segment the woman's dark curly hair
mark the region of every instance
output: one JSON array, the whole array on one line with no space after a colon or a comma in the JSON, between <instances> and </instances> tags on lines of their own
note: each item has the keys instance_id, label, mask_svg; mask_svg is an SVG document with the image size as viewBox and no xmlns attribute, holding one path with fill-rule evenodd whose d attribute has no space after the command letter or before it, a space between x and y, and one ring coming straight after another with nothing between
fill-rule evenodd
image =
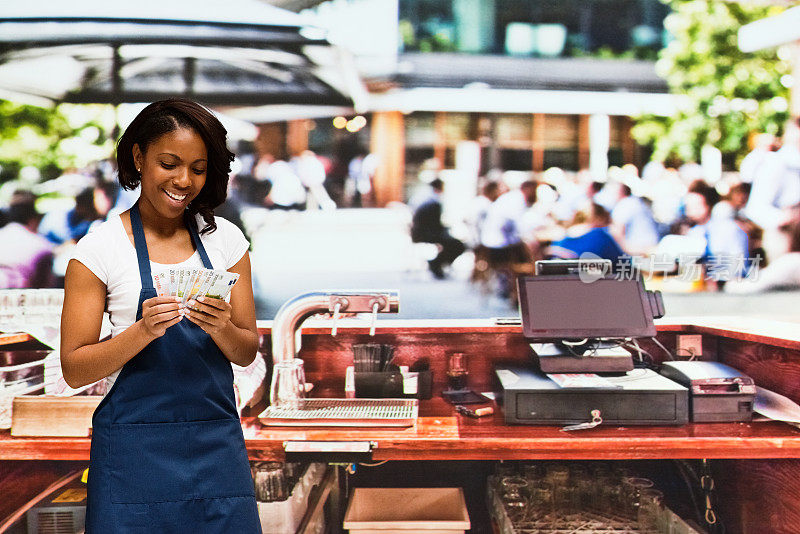
<instances>
[{"instance_id":1,"label":"woman's dark curly hair","mask_svg":"<svg viewBox=\"0 0 800 534\"><path fill-rule=\"evenodd\" d=\"M133 156L133 147L137 144L144 154L150 144L165 134L183 128L191 129L201 137L207 150L208 164L205 184L198 195L188 206L185 213L186 220L196 228L196 214L200 214L207 225L199 233L208 233L216 230L213 210L225 201L231 164L235 155L227 148L226 141L227 131L216 117L202 105L187 99L174 98L155 102L144 108L129 125L117 144L118 179L121 186L129 191L140 185L141 177L137 171Z\"/></svg>"}]
</instances>

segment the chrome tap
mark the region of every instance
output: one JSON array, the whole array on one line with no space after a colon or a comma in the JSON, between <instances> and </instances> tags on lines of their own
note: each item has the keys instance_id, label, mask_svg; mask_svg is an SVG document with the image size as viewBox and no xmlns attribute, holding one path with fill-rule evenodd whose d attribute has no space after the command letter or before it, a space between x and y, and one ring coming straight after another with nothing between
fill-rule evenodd
<instances>
[{"instance_id":1,"label":"chrome tap","mask_svg":"<svg viewBox=\"0 0 800 534\"><path fill-rule=\"evenodd\" d=\"M399 309L399 293L395 290L367 290L363 291L335 291L313 292L299 295L286 302L278 311L273 321L272 332L272 353L274 362L291 361L296 355L295 333L306 318L319 313L333 313L332 336L337 334L337 323L340 313L359 313L370 312L372 316L370 334L374 336L375 321L378 313L397 313Z\"/></svg>"}]
</instances>

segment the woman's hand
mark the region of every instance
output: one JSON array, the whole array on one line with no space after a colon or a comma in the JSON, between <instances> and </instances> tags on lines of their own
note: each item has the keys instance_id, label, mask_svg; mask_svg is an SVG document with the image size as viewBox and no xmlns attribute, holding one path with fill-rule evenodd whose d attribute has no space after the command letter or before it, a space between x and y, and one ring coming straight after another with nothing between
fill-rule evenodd
<instances>
[{"instance_id":1,"label":"woman's hand","mask_svg":"<svg viewBox=\"0 0 800 534\"><path fill-rule=\"evenodd\" d=\"M142 325L149 334L156 338L163 336L167 329L181 320L183 316L179 312L179 299L175 297L165 296L160 296L145 300L142 304Z\"/></svg>"},{"instance_id":2,"label":"woman's hand","mask_svg":"<svg viewBox=\"0 0 800 534\"><path fill-rule=\"evenodd\" d=\"M230 323L232 312L232 308L230 304L224 300L206 297L198 297L198 299L187 302L187 306L184 310L185 316L192 322L198 325L209 335L213 336L223 331Z\"/></svg>"}]
</instances>

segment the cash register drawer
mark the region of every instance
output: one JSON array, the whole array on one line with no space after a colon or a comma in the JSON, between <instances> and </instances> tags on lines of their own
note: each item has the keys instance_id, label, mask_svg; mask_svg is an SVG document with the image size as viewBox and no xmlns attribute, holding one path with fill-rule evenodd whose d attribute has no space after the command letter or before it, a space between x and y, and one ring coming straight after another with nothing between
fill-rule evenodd
<instances>
[{"instance_id":1,"label":"cash register drawer","mask_svg":"<svg viewBox=\"0 0 800 534\"><path fill-rule=\"evenodd\" d=\"M507 423L526 424L565 425L592 421L591 411L599 409L603 424L622 425L679 425L688 423L688 390L681 385L648 369L636 369L624 374L605 377L606 387L562 387L546 375L530 368L496 368L496 376L499 382L499 390L504 406L505 419Z\"/></svg>"},{"instance_id":2,"label":"cash register drawer","mask_svg":"<svg viewBox=\"0 0 800 534\"><path fill-rule=\"evenodd\" d=\"M515 420L509 422L536 424L572 424L591 420L591 410L599 410L604 423L612 424L633 425L664 424L673 425L684 424L688 422L686 395L678 392L648 392L644 393L618 392L564 391L566 392L529 393L519 392L514 395L516 401Z\"/></svg>"}]
</instances>

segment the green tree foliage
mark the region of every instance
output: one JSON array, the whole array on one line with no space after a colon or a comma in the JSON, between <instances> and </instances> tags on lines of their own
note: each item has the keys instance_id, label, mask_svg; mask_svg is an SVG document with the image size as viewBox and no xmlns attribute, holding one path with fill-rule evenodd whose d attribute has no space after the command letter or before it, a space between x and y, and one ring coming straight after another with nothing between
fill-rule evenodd
<instances>
[{"instance_id":1,"label":"green tree foliage","mask_svg":"<svg viewBox=\"0 0 800 534\"><path fill-rule=\"evenodd\" d=\"M660 52L656 67L658 74L666 79L671 92L681 99L678 113L670 117L647 116L639 118L632 132L637 142L654 147L653 158L661 161L673 157L683 161L697 161L704 145L716 146L723 154L740 159L748 150L748 136L754 132L779 133L788 116L790 65L782 50L769 49L747 54L738 49L737 31L743 25L761 18L778 14L784 8L763 3L708 0L663 0L673 10L665 21L665 27L674 39Z\"/></svg>"},{"instance_id":2,"label":"green tree foliage","mask_svg":"<svg viewBox=\"0 0 800 534\"><path fill-rule=\"evenodd\" d=\"M14 178L21 167L32 166L38 168L45 179L55 177L65 169L72 167L81 167L95 160L107 157L113 149L113 141L108 138L114 123L114 111L110 106L76 105L63 104L53 108L45 108L0 100L0 182Z\"/></svg>"}]
</instances>

